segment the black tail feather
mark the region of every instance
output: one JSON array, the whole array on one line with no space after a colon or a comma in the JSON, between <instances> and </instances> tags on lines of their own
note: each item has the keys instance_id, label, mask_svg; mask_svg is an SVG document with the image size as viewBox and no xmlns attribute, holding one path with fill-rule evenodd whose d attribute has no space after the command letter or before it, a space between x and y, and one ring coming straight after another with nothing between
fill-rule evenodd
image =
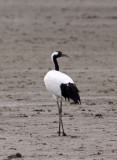
<instances>
[{"instance_id":1,"label":"black tail feather","mask_svg":"<svg viewBox=\"0 0 117 160\"><path fill-rule=\"evenodd\" d=\"M71 99L76 103L81 104L80 95L79 96L79 91L75 85L76 84L71 83L67 83L69 84L61 84L60 88L61 86L61 91L62 95L65 99L68 98L68 100Z\"/></svg>"}]
</instances>

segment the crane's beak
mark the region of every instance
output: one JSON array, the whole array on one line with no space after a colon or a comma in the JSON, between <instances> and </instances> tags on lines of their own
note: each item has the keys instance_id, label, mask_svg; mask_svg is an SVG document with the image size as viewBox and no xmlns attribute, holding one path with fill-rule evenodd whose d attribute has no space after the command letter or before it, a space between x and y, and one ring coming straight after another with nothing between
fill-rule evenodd
<instances>
[{"instance_id":1,"label":"crane's beak","mask_svg":"<svg viewBox=\"0 0 117 160\"><path fill-rule=\"evenodd\" d=\"M63 57L67 57L71 58L72 57L65 54L62 54Z\"/></svg>"}]
</instances>

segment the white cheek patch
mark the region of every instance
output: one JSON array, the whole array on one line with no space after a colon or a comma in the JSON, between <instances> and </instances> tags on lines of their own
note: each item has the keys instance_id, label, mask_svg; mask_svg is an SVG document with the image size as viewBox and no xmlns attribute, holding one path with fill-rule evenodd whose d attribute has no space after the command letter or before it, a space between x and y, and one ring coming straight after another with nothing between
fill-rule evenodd
<instances>
[{"instance_id":1,"label":"white cheek patch","mask_svg":"<svg viewBox=\"0 0 117 160\"><path fill-rule=\"evenodd\" d=\"M53 63L53 56L58 54L58 52L54 52L51 56L51 59Z\"/></svg>"}]
</instances>

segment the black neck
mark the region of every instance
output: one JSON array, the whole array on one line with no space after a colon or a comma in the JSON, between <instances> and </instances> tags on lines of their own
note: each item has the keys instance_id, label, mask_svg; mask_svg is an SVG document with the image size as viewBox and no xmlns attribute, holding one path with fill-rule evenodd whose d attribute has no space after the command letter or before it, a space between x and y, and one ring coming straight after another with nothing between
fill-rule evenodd
<instances>
[{"instance_id":1,"label":"black neck","mask_svg":"<svg viewBox=\"0 0 117 160\"><path fill-rule=\"evenodd\" d=\"M59 71L59 66L56 58L54 56L53 60L55 65L55 70Z\"/></svg>"}]
</instances>

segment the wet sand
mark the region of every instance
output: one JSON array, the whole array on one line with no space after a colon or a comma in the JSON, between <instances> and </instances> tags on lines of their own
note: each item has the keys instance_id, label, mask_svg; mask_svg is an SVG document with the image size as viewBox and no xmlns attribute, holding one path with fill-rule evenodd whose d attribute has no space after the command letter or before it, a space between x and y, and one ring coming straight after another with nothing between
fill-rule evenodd
<instances>
[{"instance_id":1,"label":"wet sand","mask_svg":"<svg viewBox=\"0 0 117 160\"><path fill-rule=\"evenodd\" d=\"M35 0L31 1L25 0L21 1L5 0L0 2L0 76L0 160L17 159L17 157L13 158L11 155L18 153L22 154L21 160L107 160L117 160L117 0L106 0L100 1L89 0L85 1L77 0L70 1L64 0L57 2L53 0L47 1L48 0L41 1ZM79 89L82 102L82 105L75 105L65 101L63 103L63 119L65 131L68 135L65 137L57 137L58 125L58 109L53 98L47 91L43 83L43 79L47 71L55 68L50 58L52 52L60 49L63 53L73 56L69 59L63 58L59 59L60 70L70 76L74 81Z\"/></svg>"}]
</instances>

